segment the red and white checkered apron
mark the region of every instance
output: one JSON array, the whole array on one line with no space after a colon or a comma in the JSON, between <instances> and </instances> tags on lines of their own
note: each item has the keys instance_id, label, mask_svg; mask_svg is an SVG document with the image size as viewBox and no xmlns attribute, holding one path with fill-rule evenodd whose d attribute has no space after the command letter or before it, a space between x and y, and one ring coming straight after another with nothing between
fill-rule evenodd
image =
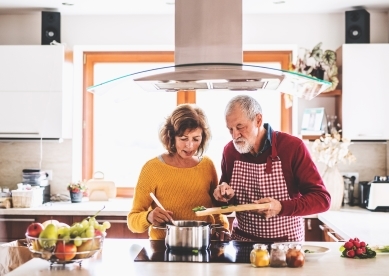
<instances>
[{"instance_id":1,"label":"red and white checkered apron","mask_svg":"<svg viewBox=\"0 0 389 276\"><path fill-rule=\"evenodd\" d=\"M271 197L279 201L289 200L290 199L282 170L281 161L278 156L276 146L276 132L273 132L272 139L272 155L269 156L266 164L256 164L244 162L239 160L235 161L230 186L235 190L236 198L236 204L248 204L263 197ZM259 214L248 212L237 212L232 231L232 239L236 240L249 241L303 241L304 233L304 223L302 217L288 216L277 216L267 219L262 218Z\"/></svg>"}]
</instances>

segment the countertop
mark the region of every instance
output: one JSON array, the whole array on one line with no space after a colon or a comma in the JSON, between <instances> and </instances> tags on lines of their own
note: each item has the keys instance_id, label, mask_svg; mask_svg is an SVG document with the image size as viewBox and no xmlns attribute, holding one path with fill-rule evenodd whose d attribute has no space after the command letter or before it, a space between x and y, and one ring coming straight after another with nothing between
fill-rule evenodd
<instances>
[{"instance_id":1,"label":"countertop","mask_svg":"<svg viewBox=\"0 0 389 276\"><path fill-rule=\"evenodd\" d=\"M290 276L297 275L314 275L318 276L337 275L388 275L389 254L380 254L372 259L354 259L342 258L339 251L340 243L335 243L307 242L306 244L322 246L330 248L330 251L318 260L307 260L302 268L274 268L270 267L262 268L254 268L248 263L201 263L179 262L134 262L133 260L149 240L137 240L125 239L127 240L106 239L102 253L98 258L86 260L82 262L82 267L76 264L56 265L50 268L50 263L44 260L35 258L22 265L8 274L10 276L18 276L33 275L37 276L52 275L105 276L113 273L116 275L140 275L144 276L155 275L184 275L188 276L211 275L266 275L270 276L275 275L286 275Z\"/></svg>"},{"instance_id":2,"label":"countertop","mask_svg":"<svg viewBox=\"0 0 389 276\"><path fill-rule=\"evenodd\" d=\"M326 224L342 237L347 240L351 238L357 237L371 244L389 244L389 212L374 212L358 207L352 207L346 206L338 211L329 211L315 215L305 217L308 218L319 218L322 222ZM105 206L104 210L99 214L102 216L126 216L132 207L132 198L115 198L108 201L85 201L80 203L62 202L47 203L39 207L27 208L20 208L0 209L0 215L65 215L88 216Z\"/></svg>"},{"instance_id":3,"label":"countertop","mask_svg":"<svg viewBox=\"0 0 389 276\"><path fill-rule=\"evenodd\" d=\"M107 201L85 201L78 203L71 203L70 201L64 202L52 202L46 203L41 206L34 207L28 208L18 208L0 209L0 215L48 215L46 214L55 215L73 215L88 216L96 212L105 206L105 208L100 213L101 216L126 216L132 207L133 198L114 198Z\"/></svg>"},{"instance_id":4,"label":"countertop","mask_svg":"<svg viewBox=\"0 0 389 276\"><path fill-rule=\"evenodd\" d=\"M389 245L389 212L374 212L355 206L357 207L349 207L343 208L338 211L329 211L318 214L318 218L327 225L344 239L346 240L357 237L362 240L369 243L371 245Z\"/></svg>"}]
</instances>

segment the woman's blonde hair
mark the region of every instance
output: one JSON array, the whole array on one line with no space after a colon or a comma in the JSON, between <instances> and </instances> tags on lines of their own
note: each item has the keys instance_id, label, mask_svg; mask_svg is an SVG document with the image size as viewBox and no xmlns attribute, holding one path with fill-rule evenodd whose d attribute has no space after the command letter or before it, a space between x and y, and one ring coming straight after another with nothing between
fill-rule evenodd
<instances>
[{"instance_id":1,"label":"woman's blonde hair","mask_svg":"<svg viewBox=\"0 0 389 276\"><path fill-rule=\"evenodd\" d=\"M177 151L175 145L175 137L179 137L184 135L185 131L190 130L194 130L197 128L202 128L202 140L200 145L195 155L200 155L201 157L206 150L208 146L211 135L210 129L208 125L207 119L202 109L197 106L193 104L181 104L167 117L165 123L162 127L159 134L159 138L163 145L169 153L176 153Z\"/></svg>"}]
</instances>

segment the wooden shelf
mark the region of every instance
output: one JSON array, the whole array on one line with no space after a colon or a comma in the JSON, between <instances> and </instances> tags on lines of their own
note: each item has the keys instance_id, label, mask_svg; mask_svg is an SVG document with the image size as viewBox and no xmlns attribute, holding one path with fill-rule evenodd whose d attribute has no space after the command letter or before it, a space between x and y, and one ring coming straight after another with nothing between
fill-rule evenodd
<instances>
[{"instance_id":1,"label":"wooden shelf","mask_svg":"<svg viewBox=\"0 0 389 276\"><path fill-rule=\"evenodd\" d=\"M337 89L332 91L326 92L324 92L316 96L319 97L327 97L340 96L342 95L342 91L339 89Z\"/></svg>"}]
</instances>

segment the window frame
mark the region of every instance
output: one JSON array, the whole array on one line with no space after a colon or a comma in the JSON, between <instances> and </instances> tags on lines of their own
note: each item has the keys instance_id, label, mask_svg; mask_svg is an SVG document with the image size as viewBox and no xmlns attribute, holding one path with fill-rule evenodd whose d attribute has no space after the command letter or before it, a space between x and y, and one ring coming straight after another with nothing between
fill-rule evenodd
<instances>
[{"instance_id":1,"label":"window frame","mask_svg":"<svg viewBox=\"0 0 389 276\"><path fill-rule=\"evenodd\" d=\"M93 101L94 94L87 91L87 87L92 86L94 77L94 65L97 63L105 63L156 62L174 62L174 51L128 51L116 52L118 51L91 52L85 51L83 54L84 61L83 66L83 71L82 120L83 124L82 135L82 179L90 179L93 177L94 143L93 135L94 131L93 126L94 126L93 115L94 110ZM292 61L292 51L243 51L243 63L254 62L276 62L281 64L281 69L288 70ZM285 100L282 93L280 94L281 108L281 131L292 134L292 107L288 108L285 107ZM196 103L196 91L179 91L177 94L177 105L184 103ZM117 197L133 197L135 188L117 187Z\"/></svg>"}]
</instances>

